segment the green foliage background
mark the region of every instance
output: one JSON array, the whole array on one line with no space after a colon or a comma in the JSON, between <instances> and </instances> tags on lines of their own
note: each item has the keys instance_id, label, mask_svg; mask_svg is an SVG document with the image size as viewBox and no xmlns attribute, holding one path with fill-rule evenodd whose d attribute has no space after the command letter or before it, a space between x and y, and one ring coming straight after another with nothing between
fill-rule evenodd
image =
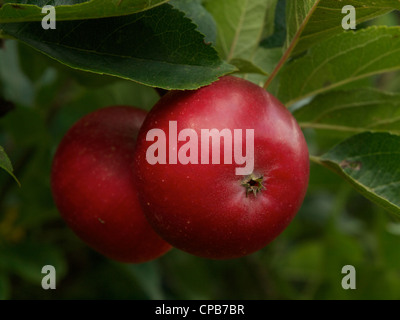
<instances>
[{"instance_id":1,"label":"green foliage background","mask_svg":"<svg viewBox=\"0 0 400 320\"><path fill-rule=\"evenodd\" d=\"M21 34L18 24L40 19L36 8L31 8L29 19L21 21L7 14L5 4L0 12L0 25L5 33L20 40L2 40L0 55L0 141L12 165L5 168L17 178L21 186L5 171L0 171L0 299L400 299L400 224L396 213L390 213L374 202L398 211L400 196L398 188L383 191L389 200L377 198L377 194L351 187L360 180L349 168L344 167L339 156L345 146L331 148L353 134L372 129L398 134L398 123L394 122L391 127L378 127L382 120L397 118L400 84L398 44L391 42L391 52L379 35L395 32L400 20L398 12L383 8L361 8L358 28L367 40L349 33L344 36L328 26L340 24L343 15L339 14L326 17L325 28L331 33L320 35L317 22L311 18L291 59L270 87L293 111L303 128L312 155L326 155L312 159L310 186L303 206L289 227L272 243L262 250L247 257L226 261L216 261L199 258L174 249L158 260L138 265L121 264L107 259L90 249L69 230L60 218L51 196L49 179L52 157L63 135L73 123L86 114L101 107L117 104L132 105L149 110L160 97L154 87L194 87L213 80L219 75L237 70L239 75L259 84L265 82L300 27L293 23L282 24L283 1L252 1L244 16L226 15L231 7L239 7L245 2L225 0L216 5L213 1L196 1L174 0L170 4L186 13L217 51L212 51L207 44L197 50L204 50L205 60L200 61L205 78L198 80L193 72L190 48L180 56L171 56L166 45L164 59L175 59L181 63L178 67L188 78L171 80L168 67L162 79L145 78L134 70L126 79L98 74L105 70L95 70L90 73L69 67L63 56L56 56L63 64L48 57L48 47L38 47L42 54L23 42L35 46L31 34ZM333 71L326 67L324 56L333 53L329 49L349 55L342 57L342 63L363 57L372 69L361 78L362 70L350 70L346 65ZM345 116L335 113L335 103L339 106L349 102L345 99L362 103L376 99L376 110L391 109L376 115L356 111ZM43 290L41 268L49 263L57 269L57 290ZM357 290L344 290L341 285L344 265L353 265L357 272ZM377 41L372 48L350 53L352 47L357 48L370 39ZM326 83L324 78L311 78L314 69L319 67L322 75L330 74L332 82ZM138 7L128 7L138 1L127 1L124 12L135 13ZM300 109L298 103L318 94L317 99ZM232 33L243 17L247 19L242 32ZM192 30L187 21L177 22L174 28ZM398 176L398 165L395 161L387 170ZM378 55L387 51L393 56L375 60ZM304 16L311 8L314 1L304 1L311 6L302 8ZM347 181L320 164L328 166L346 177ZM35 4L31 1L3 1L7 3ZM375 134L377 148L385 138ZM87 67L97 69L97 59ZM300 86L305 77L311 86ZM70 8L64 8L62 14L68 17ZM297 18L303 13L294 5ZM349 140L347 144L358 146L358 141ZM324 0L326 5L336 6L335 2ZM165 44L166 38L158 38L154 40ZM333 114L324 118L317 112ZM266 20L262 29L257 22ZM152 1L157 6L166 1ZM384 1L390 7L395 1ZM123 50L133 50L128 44ZM321 15L322 6L315 10ZM264 15L265 10L276 14ZM74 39L77 48L82 44ZM133 60L144 53L139 51ZM292 82L292 87L281 86ZM109 15L118 16L118 10ZM286 15L293 14L286 8ZM378 65L385 60L386 66Z\"/></svg>"}]
</instances>

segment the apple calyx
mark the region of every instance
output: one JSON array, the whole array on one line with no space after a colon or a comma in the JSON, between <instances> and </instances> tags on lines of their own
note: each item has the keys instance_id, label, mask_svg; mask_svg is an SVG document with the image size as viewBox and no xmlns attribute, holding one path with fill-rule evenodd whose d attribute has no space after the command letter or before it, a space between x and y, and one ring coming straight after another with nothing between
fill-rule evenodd
<instances>
[{"instance_id":1,"label":"apple calyx","mask_svg":"<svg viewBox=\"0 0 400 320\"><path fill-rule=\"evenodd\" d=\"M248 197L248 194L251 193L256 197L258 193L267 188L263 185L264 177L262 176L259 177L255 176L252 172L252 174L248 176L242 181L241 185L245 187L246 189L246 197Z\"/></svg>"}]
</instances>

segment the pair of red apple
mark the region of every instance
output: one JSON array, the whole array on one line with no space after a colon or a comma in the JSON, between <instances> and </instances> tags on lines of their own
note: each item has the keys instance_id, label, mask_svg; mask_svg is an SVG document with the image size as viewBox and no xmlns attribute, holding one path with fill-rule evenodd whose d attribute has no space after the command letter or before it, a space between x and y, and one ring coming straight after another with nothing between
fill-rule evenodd
<instances>
[{"instance_id":1,"label":"pair of red apple","mask_svg":"<svg viewBox=\"0 0 400 320\"><path fill-rule=\"evenodd\" d=\"M162 97L148 114L136 108L123 106L116 106L100 109L84 117L70 129L60 143L54 158L51 179L52 192L56 205L67 224L78 236L90 246L107 257L123 262L138 263L152 260L166 253L172 246L197 256L215 259L230 259L250 254L264 247L284 230L299 209L306 193L309 173L308 149L303 135L297 123L289 111L276 99L263 89L245 80L230 76L226 76L208 86L192 91L172 91ZM208 164L197 161L165 163L148 160L149 151L161 138L149 137L149 133L156 129L171 134L171 122L181 129L187 128L185 135L176 140L166 139L166 147L170 158L179 151L187 159L198 160L201 156L197 149L184 147L191 141L191 133L201 135L201 129L215 129L221 133L225 129L253 132L253 140L235 139L231 142L240 155L253 142L252 172L244 176L236 174L237 164L231 162L213 162L211 151L207 149L206 158ZM225 137L217 143L217 151L221 151L222 160L228 142ZM152 154L157 157L160 148Z\"/></svg>"}]
</instances>

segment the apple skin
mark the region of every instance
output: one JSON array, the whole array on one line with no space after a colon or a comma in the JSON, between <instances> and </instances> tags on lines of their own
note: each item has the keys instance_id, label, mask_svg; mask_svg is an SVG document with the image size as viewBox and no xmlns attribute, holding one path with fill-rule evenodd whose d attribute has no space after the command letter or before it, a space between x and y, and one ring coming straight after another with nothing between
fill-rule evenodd
<instances>
[{"instance_id":1,"label":"apple skin","mask_svg":"<svg viewBox=\"0 0 400 320\"><path fill-rule=\"evenodd\" d=\"M304 136L294 117L277 99L263 89L248 81L231 76L226 76L208 86L192 91L172 91L162 97L149 113L139 133L135 159L135 168L137 183L140 188L139 198L146 217L156 232L164 239L175 247L194 255L212 259L230 259L245 256L261 249L277 237L289 224L300 208L307 190L309 177L309 154ZM254 176L263 178L264 189L260 190L255 197L252 193L246 194L246 188L242 185L244 177L235 174L236 164L181 164L149 164L146 158L146 151L155 141L146 141L146 135L149 130L156 128L162 129L166 133L168 150L169 121L177 121L178 133L183 129L188 128L195 129L199 138L201 129L247 129L254 129ZM221 163L223 159L223 139L221 139ZM187 141L181 141L178 144L178 149ZM243 139L242 147L245 151L245 139ZM199 146L199 163L201 150Z\"/></svg>"},{"instance_id":2,"label":"apple skin","mask_svg":"<svg viewBox=\"0 0 400 320\"><path fill-rule=\"evenodd\" d=\"M51 175L51 189L56 206L67 225L86 243L96 251L111 259L127 263L139 263L152 260L166 253L171 247L156 234L147 222L139 204L132 165L138 131L146 116L146 112L136 108L125 106L110 106L91 113L82 118L70 128L61 141L54 156Z\"/></svg>"}]
</instances>

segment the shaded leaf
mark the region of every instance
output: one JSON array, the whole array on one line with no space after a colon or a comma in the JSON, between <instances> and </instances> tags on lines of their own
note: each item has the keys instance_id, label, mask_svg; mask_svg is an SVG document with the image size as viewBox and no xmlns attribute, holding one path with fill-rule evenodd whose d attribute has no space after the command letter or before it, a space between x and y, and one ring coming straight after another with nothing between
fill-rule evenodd
<instances>
[{"instance_id":1,"label":"shaded leaf","mask_svg":"<svg viewBox=\"0 0 400 320\"><path fill-rule=\"evenodd\" d=\"M259 71L255 73L249 73L253 71L251 69L247 69L248 73L244 75L244 78L262 87L267 79L267 75L271 73L278 62L282 55L282 51L281 48L269 48L259 47L256 51L254 55L254 65L262 71L262 72Z\"/></svg>"},{"instance_id":2,"label":"shaded leaf","mask_svg":"<svg viewBox=\"0 0 400 320\"><path fill-rule=\"evenodd\" d=\"M292 42L297 42L299 37L302 33L308 21L314 12L320 0L288 0L286 7L286 27L287 35L285 48L289 48ZM321 24L319 28L322 28Z\"/></svg>"},{"instance_id":3,"label":"shaded leaf","mask_svg":"<svg viewBox=\"0 0 400 320\"><path fill-rule=\"evenodd\" d=\"M277 3L274 19L274 24L273 33L262 40L261 46L265 48L273 48L282 47L286 40L286 0L279 0Z\"/></svg>"},{"instance_id":4,"label":"shaded leaf","mask_svg":"<svg viewBox=\"0 0 400 320\"><path fill-rule=\"evenodd\" d=\"M179 11L167 4L144 12L123 17L59 22L56 29L46 33L37 23L27 23L5 24L1 26L4 31L42 52L71 67L92 72L111 75L135 81L150 86L168 89L196 89L217 80L221 76L234 71L234 67L221 61L216 52L211 46L204 43L204 36L195 30L196 26Z\"/></svg>"},{"instance_id":5,"label":"shaded leaf","mask_svg":"<svg viewBox=\"0 0 400 320\"><path fill-rule=\"evenodd\" d=\"M263 75L267 75L267 73L259 67L251 62L250 61L238 58L237 58L230 60L230 63L236 67L240 73L255 73Z\"/></svg>"},{"instance_id":6,"label":"shaded leaf","mask_svg":"<svg viewBox=\"0 0 400 320\"><path fill-rule=\"evenodd\" d=\"M400 94L383 92L369 87L364 89L334 91L319 95L308 104L293 113L302 128L309 128L342 132L349 134L358 133L364 131L386 131L400 135Z\"/></svg>"},{"instance_id":7,"label":"shaded leaf","mask_svg":"<svg viewBox=\"0 0 400 320\"><path fill-rule=\"evenodd\" d=\"M206 9L213 15L218 27L218 39L216 45L217 50L222 58L229 62L234 59L239 59L251 61L256 50L262 38L266 21L267 13L268 9L273 8L276 3L276 0L221 0L217 1L213 0L209 0L205 2Z\"/></svg>"},{"instance_id":8,"label":"shaded leaf","mask_svg":"<svg viewBox=\"0 0 400 320\"><path fill-rule=\"evenodd\" d=\"M315 46L304 56L285 66L281 72L279 88L277 94L281 101L289 105L304 98L322 93L351 82L377 74L400 69L400 27L371 27L355 32L345 32L329 39Z\"/></svg>"},{"instance_id":9,"label":"shaded leaf","mask_svg":"<svg viewBox=\"0 0 400 320\"><path fill-rule=\"evenodd\" d=\"M197 26L197 30L205 36L205 42L215 44L217 36L217 28L216 23L213 17L202 5L202 0L172 0L168 2L174 7L185 13L186 17L192 20Z\"/></svg>"},{"instance_id":10,"label":"shaded leaf","mask_svg":"<svg viewBox=\"0 0 400 320\"><path fill-rule=\"evenodd\" d=\"M14 179L18 184L20 187L20 183L13 173L13 168L10 160L5 151L3 147L0 146L0 167L13 177Z\"/></svg>"},{"instance_id":11,"label":"shaded leaf","mask_svg":"<svg viewBox=\"0 0 400 320\"><path fill-rule=\"evenodd\" d=\"M315 10L310 17L303 31L302 32L298 42L291 55L295 55L311 47L315 44L343 31L342 24L342 19L347 15L342 13L342 8L346 5L352 5L356 11L356 20L357 24L367 21L376 17L387 13L395 9L400 9L400 3L396 0L385 0L381 1L369 0L352 0L344 2L335 0L320 0Z\"/></svg>"},{"instance_id":12,"label":"shaded leaf","mask_svg":"<svg viewBox=\"0 0 400 320\"><path fill-rule=\"evenodd\" d=\"M327 167L338 173L348 181L362 194L367 198L394 213L400 214L400 169L399 165L400 161L400 136L387 133L376 133L366 132L354 136L346 140L329 151L320 158L321 163Z\"/></svg>"},{"instance_id":13,"label":"shaded leaf","mask_svg":"<svg viewBox=\"0 0 400 320\"><path fill-rule=\"evenodd\" d=\"M75 20L99 18L127 15L143 11L167 2L169 0L80 0L23 0L17 1L7 1L4 5L0 7L0 23L24 22L31 21L41 21L46 14L41 13L42 7L46 5L55 6L57 21L70 20Z\"/></svg>"}]
</instances>

